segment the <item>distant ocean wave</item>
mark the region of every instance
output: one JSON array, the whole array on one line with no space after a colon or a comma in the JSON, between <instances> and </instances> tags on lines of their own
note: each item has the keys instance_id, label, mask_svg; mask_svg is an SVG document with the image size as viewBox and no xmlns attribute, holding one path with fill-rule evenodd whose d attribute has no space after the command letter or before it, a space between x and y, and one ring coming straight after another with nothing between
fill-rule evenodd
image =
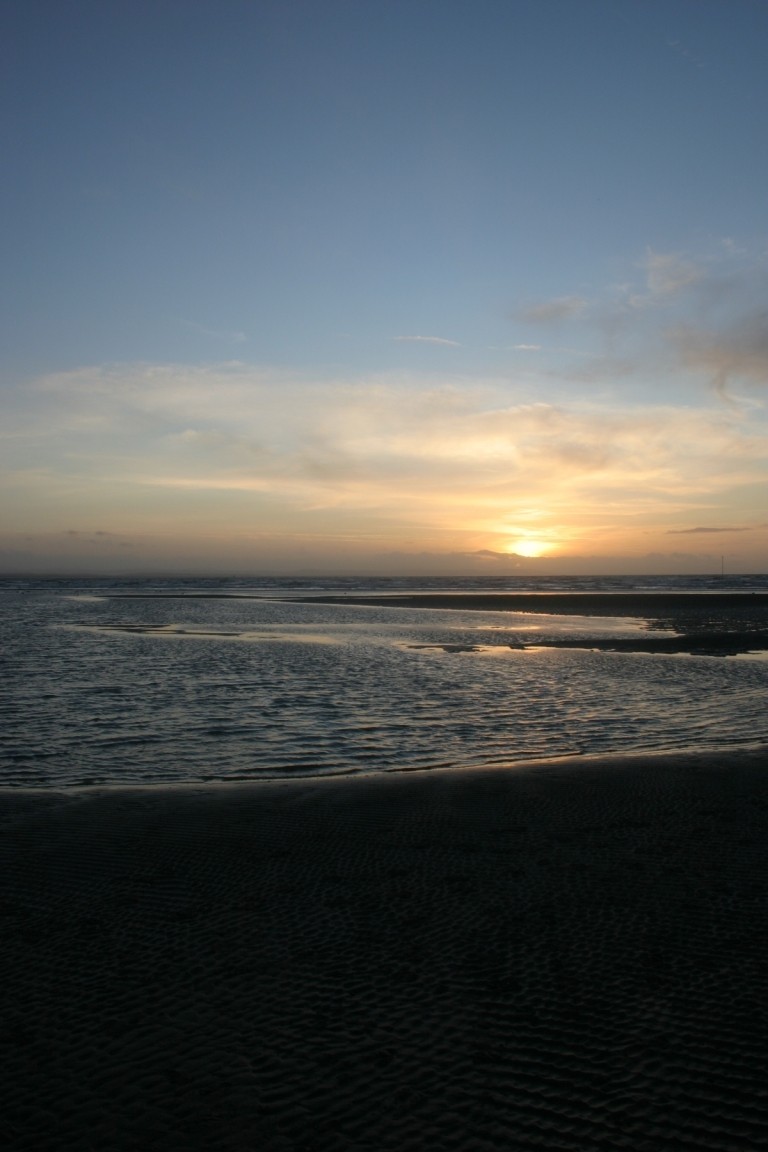
<instances>
[{"instance_id":1,"label":"distant ocean wave","mask_svg":"<svg viewBox=\"0 0 768 1152\"><path fill-rule=\"evenodd\" d=\"M521 575L455 577L383 577L361 576L327 577L150 577L10 578L0 579L0 592L71 592L78 590L104 595L143 592L191 594L210 592L268 595L355 593L359 594L431 592L593 593L598 592L764 592L768 591L768 574L724 574L701 575L643 575L563 576Z\"/></svg>"}]
</instances>

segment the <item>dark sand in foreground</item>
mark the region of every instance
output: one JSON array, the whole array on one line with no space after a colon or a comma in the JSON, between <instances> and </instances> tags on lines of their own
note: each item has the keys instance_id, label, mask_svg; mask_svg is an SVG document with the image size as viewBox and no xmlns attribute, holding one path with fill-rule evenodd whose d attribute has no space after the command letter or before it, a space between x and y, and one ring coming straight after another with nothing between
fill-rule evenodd
<instances>
[{"instance_id":1,"label":"dark sand in foreground","mask_svg":"<svg viewBox=\"0 0 768 1152\"><path fill-rule=\"evenodd\" d=\"M744 1150L768 1148L768 751L547 764L506 769L221 786L0 794L3 1029L0 1143L10 1150L257 1150L261 1152L555 1149Z\"/></svg>"}]
</instances>

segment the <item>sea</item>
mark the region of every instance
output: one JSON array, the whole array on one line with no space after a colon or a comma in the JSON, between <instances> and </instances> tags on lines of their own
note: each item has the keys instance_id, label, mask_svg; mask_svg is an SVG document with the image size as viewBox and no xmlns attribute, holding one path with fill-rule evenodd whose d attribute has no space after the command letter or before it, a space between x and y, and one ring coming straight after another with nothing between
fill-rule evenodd
<instances>
[{"instance_id":1,"label":"sea","mask_svg":"<svg viewBox=\"0 0 768 1152\"><path fill-rule=\"evenodd\" d=\"M768 576L508 578L0 579L0 787L28 788L166 784L324 776L507 765L531 759L748 747L768 743L768 661L764 655L720 656L600 651L590 647L590 638L644 633L649 623L635 618L361 606L354 595L451 592L666 592L768 591ZM349 604L299 603L299 597L325 594L349 597ZM546 639L584 637L583 648L547 649Z\"/></svg>"}]
</instances>

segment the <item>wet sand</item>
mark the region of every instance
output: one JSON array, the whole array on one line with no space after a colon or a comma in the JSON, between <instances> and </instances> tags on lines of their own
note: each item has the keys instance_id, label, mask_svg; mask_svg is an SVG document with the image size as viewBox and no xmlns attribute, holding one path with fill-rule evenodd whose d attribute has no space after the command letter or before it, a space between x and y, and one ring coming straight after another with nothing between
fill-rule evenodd
<instances>
[{"instance_id":1,"label":"wet sand","mask_svg":"<svg viewBox=\"0 0 768 1152\"><path fill-rule=\"evenodd\" d=\"M229 785L0 793L0 994L3 1000L0 1142L11 1150L241 1150L311 1152L410 1150L744 1150L768 1147L768 749L717 754L554 762L504 769Z\"/></svg>"},{"instance_id":2,"label":"wet sand","mask_svg":"<svg viewBox=\"0 0 768 1152\"><path fill-rule=\"evenodd\" d=\"M587 647L608 651L659 653L685 653L702 655L725 656L768 650L768 594L762 593L473 593L372 595L316 595L297 598L299 602L406 608L564 615L645 619L651 629L668 629L673 635L662 637L611 638L603 636L537 640L537 645L562 648Z\"/></svg>"},{"instance_id":3,"label":"wet sand","mask_svg":"<svg viewBox=\"0 0 768 1152\"><path fill-rule=\"evenodd\" d=\"M466 611L500 611L597 616L638 617L661 619L690 616L704 619L723 615L761 619L764 623L768 617L768 593L624 593L482 593L392 593L377 595L359 595L355 593L340 595L311 595L280 598L302 603L353 604L382 607L450 609Z\"/></svg>"}]
</instances>

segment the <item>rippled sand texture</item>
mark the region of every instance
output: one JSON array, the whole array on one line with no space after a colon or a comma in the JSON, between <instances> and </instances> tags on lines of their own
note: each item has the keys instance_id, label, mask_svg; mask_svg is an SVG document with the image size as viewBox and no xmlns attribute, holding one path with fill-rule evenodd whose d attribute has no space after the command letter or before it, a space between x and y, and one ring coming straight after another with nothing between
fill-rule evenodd
<instances>
[{"instance_id":1,"label":"rippled sand texture","mask_svg":"<svg viewBox=\"0 0 768 1152\"><path fill-rule=\"evenodd\" d=\"M432 1150L762 1149L768 1146L768 756L746 752L735 756L553 764L524 769L93 793L2 794L1 994L5 1002L0 1097L0 1141L12 1150L257 1150L261 1152Z\"/></svg>"}]
</instances>

